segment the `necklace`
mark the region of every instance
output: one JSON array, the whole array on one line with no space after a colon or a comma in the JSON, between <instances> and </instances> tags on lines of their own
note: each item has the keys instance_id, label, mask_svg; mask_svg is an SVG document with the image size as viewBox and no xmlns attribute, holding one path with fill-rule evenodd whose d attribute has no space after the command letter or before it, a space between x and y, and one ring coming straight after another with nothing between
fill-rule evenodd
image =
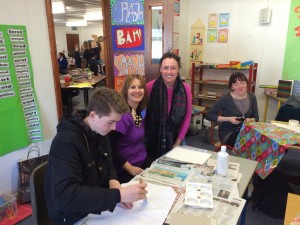
<instances>
[{"instance_id":1,"label":"necklace","mask_svg":"<svg viewBox=\"0 0 300 225\"><path fill-rule=\"evenodd\" d=\"M136 127L141 127L142 119L142 117L136 113L136 112L134 108L132 108L131 112L131 116L133 120Z\"/></svg>"},{"instance_id":2,"label":"necklace","mask_svg":"<svg viewBox=\"0 0 300 225\"><path fill-rule=\"evenodd\" d=\"M245 119L245 114L248 109L248 96L244 99L239 99L233 98L235 103L238 104L238 107L242 114L242 119ZM241 102L243 102L244 107L243 108Z\"/></svg>"}]
</instances>

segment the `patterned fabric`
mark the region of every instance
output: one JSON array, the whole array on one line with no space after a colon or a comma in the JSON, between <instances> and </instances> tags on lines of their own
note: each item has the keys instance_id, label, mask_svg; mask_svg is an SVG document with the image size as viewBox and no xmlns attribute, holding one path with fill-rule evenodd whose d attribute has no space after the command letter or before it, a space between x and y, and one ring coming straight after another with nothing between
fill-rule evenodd
<instances>
[{"instance_id":1,"label":"patterned fabric","mask_svg":"<svg viewBox=\"0 0 300 225\"><path fill-rule=\"evenodd\" d=\"M258 161L258 165L256 169L256 173L263 179L265 178L272 172L284 155L287 148L292 145L300 143L300 134L284 128L278 127L272 124L268 123L259 122L256 122L243 125L238 136L233 150L233 154L245 158Z\"/></svg>"},{"instance_id":2,"label":"patterned fabric","mask_svg":"<svg viewBox=\"0 0 300 225\"><path fill-rule=\"evenodd\" d=\"M147 150L149 155L155 159L161 156L171 149L176 140L181 126L184 119L187 105L187 97L183 83L178 75L173 88L173 95L171 107L169 115L168 114L168 105L167 88L161 75L155 82L152 89L147 109L145 124L146 142Z\"/></svg>"}]
</instances>

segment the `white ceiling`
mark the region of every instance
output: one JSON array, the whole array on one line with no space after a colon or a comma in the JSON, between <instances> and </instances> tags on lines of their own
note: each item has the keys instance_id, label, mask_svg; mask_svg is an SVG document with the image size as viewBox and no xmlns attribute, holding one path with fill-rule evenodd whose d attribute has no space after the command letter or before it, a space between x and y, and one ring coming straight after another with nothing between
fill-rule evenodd
<instances>
[{"instance_id":1,"label":"white ceiling","mask_svg":"<svg viewBox=\"0 0 300 225\"><path fill-rule=\"evenodd\" d=\"M102 14L101 11L102 11L101 6L101 0L52 0L52 2L63 2L65 6L66 11L65 13L57 14L53 14L54 22L55 25L61 25L65 26L67 21L75 20L84 19L84 15L88 12L92 12L97 11ZM94 21L88 21L88 26L91 25L97 25L102 24L102 21L98 20Z\"/></svg>"}]
</instances>

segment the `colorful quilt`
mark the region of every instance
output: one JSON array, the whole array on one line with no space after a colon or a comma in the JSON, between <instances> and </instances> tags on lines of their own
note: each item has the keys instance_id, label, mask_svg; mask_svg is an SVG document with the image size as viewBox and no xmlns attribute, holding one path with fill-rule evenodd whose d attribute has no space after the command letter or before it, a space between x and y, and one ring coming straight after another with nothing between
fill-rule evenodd
<instances>
[{"instance_id":1,"label":"colorful quilt","mask_svg":"<svg viewBox=\"0 0 300 225\"><path fill-rule=\"evenodd\" d=\"M300 143L300 134L290 130L281 127L277 127L271 123L259 122L252 123L248 123L243 125L238 136L233 150L233 154L245 158L258 161L258 165L256 169L256 173L262 178L265 178L272 172L284 155L287 148L290 146Z\"/></svg>"}]
</instances>

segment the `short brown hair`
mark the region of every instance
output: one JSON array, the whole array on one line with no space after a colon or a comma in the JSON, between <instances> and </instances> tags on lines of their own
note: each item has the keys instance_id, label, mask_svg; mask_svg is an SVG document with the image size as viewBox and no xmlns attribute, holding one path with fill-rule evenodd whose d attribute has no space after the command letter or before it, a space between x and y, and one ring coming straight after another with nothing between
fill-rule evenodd
<instances>
[{"instance_id":1,"label":"short brown hair","mask_svg":"<svg viewBox=\"0 0 300 225\"><path fill-rule=\"evenodd\" d=\"M92 93L87 109L87 115L88 115L92 112L90 111L94 111L100 116L98 117L107 116L112 112L112 110L116 112L116 113L123 114L129 111L128 105L122 96L116 91L112 89L103 87L97 89Z\"/></svg>"},{"instance_id":2,"label":"short brown hair","mask_svg":"<svg viewBox=\"0 0 300 225\"><path fill-rule=\"evenodd\" d=\"M230 90L232 90L232 86L234 82L235 83L238 81L245 81L247 84L248 86L248 80L246 76L241 72L235 72L233 73L232 73L229 79L229 81L228 86Z\"/></svg>"},{"instance_id":3,"label":"short brown hair","mask_svg":"<svg viewBox=\"0 0 300 225\"><path fill-rule=\"evenodd\" d=\"M142 75L138 75L132 74L134 75L129 75L127 76L122 88L121 93L124 99L127 101L128 95L128 91L134 79L136 79L140 81L141 83L141 85L144 90L144 97L140 103L139 103L138 107L141 111L142 110L146 107L146 85L144 77L140 76Z\"/></svg>"}]
</instances>

